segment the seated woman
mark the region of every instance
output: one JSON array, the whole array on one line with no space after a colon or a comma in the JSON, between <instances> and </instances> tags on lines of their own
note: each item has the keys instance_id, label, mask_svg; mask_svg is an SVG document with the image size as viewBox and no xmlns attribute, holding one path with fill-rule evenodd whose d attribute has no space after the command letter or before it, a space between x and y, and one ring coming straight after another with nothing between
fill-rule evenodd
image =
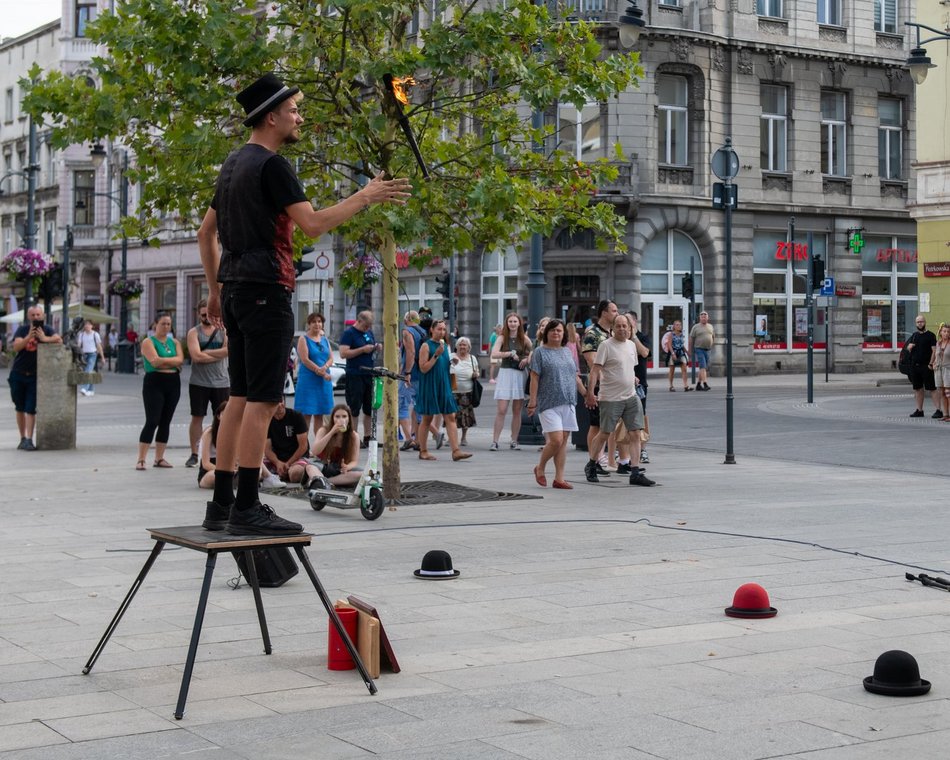
<instances>
[{"instance_id":1,"label":"seated woman","mask_svg":"<svg viewBox=\"0 0 950 760\"><path fill-rule=\"evenodd\" d=\"M360 447L360 441L351 412L345 404L337 404L326 418L322 427L316 434L311 453L325 478L334 486L348 486L356 484L361 476L361 470L357 467Z\"/></svg>"}]
</instances>

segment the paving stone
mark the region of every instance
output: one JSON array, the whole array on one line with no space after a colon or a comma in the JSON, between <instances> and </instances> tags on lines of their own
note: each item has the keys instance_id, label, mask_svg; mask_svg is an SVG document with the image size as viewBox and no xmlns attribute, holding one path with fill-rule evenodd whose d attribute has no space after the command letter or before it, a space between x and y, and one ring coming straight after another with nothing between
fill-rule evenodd
<instances>
[{"instance_id":1,"label":"paving stone","mask_svg":"<svg viewBox=\"0 0 950 760\"><path fill-rule=\"evenodd\" d=\"M80 742L105 738L149 733L159 731L173 730L175 726L169 721L174 717L170 714L166 720L146 710L134 709L116 711L102 712L74 717L50 719L46 721L48 726L71 741Z\"/></svg>"}]
</instances>

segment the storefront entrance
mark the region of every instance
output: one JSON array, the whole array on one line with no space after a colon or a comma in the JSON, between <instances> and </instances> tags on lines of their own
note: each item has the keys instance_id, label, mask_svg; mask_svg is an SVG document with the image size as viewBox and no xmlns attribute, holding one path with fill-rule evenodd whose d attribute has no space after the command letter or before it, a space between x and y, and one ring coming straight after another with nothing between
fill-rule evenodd
<instances>
[{"instance_id":1,"label":"storefront entrance","mask_svg":"<svg viewBox=\"0 0 950 760\"><path fill-rule=\"evenodd\" d=\"M599 275L570 275L556 277L556 304L557 316L566 322L572 322L582 325L589 319L596 320L595 310L600 298Z\"/></svg>"},{"instance_id":2,"label":"storefront entrance","mask_svg":"<svg viewBox=\"0 0 950 760\"><path fill-rule=\"evenodd\" d=\"M644 302L642 306L640 330L649 336L651 341L650 347L652 355L648 365L651 370L664 369L660 366L661 346L661 341L664 334L673 324L677 320L683 321L683 333L688 335L691 327L689 320L689 301L682 299L671 299L653 302Z\"/></svg>"}]
</instances>

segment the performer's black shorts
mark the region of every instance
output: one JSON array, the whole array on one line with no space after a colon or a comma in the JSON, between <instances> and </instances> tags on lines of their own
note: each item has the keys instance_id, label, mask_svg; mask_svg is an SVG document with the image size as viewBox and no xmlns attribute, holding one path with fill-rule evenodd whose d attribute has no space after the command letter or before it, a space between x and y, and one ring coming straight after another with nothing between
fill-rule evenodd
<instances>
[{"instance_id":1,"label":"performer's black shorts","mask_svg":"<svg viewBox=\"0 0 950 760\"><path fill-rule=\"evenodd\" d=\"M221 403L227 401L230 395L230 388L217 388L201 386L189 384L189 390L190 412L192 417L202 417L206 416L209 402L212 414L216 411Z\"/></svg>"},{"instance_id":2,"label":"performer's black shorts","mask_svg":"<svg viewBox=\"0 0 950 760\"><path fill-rule=\"evenodd\" d=\"M292 293L282 286L253 283L224 283L221 299L223 321L227 331L229 353L230 395L244 398L253 402L277 402L281 400L294 333L294 320L292 308Z\"/></svg>"}]
</instances>

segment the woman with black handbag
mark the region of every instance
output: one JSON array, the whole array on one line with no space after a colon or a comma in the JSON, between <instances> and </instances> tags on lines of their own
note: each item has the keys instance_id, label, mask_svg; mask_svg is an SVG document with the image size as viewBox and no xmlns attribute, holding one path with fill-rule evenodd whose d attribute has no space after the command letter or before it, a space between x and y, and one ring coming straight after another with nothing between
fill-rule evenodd
<instances>
[{"instance_id":1,"label":"woman with black handbag","mask_svg":"<svg viewBox=\"0 0 950 760\"><path fill-rule=\"evenodd\" d=\"M476 384L481 391L479 379L481 371L475 358L471 352L471 341L466 337L460 337L456 342L456 353L452 355L451 363L452 387L458 410L456 417L457 424L460 431L460 446L467 446L467 430L476 425L474 410L476 405L474 396Z\"/></svg>"}]
</instances>

